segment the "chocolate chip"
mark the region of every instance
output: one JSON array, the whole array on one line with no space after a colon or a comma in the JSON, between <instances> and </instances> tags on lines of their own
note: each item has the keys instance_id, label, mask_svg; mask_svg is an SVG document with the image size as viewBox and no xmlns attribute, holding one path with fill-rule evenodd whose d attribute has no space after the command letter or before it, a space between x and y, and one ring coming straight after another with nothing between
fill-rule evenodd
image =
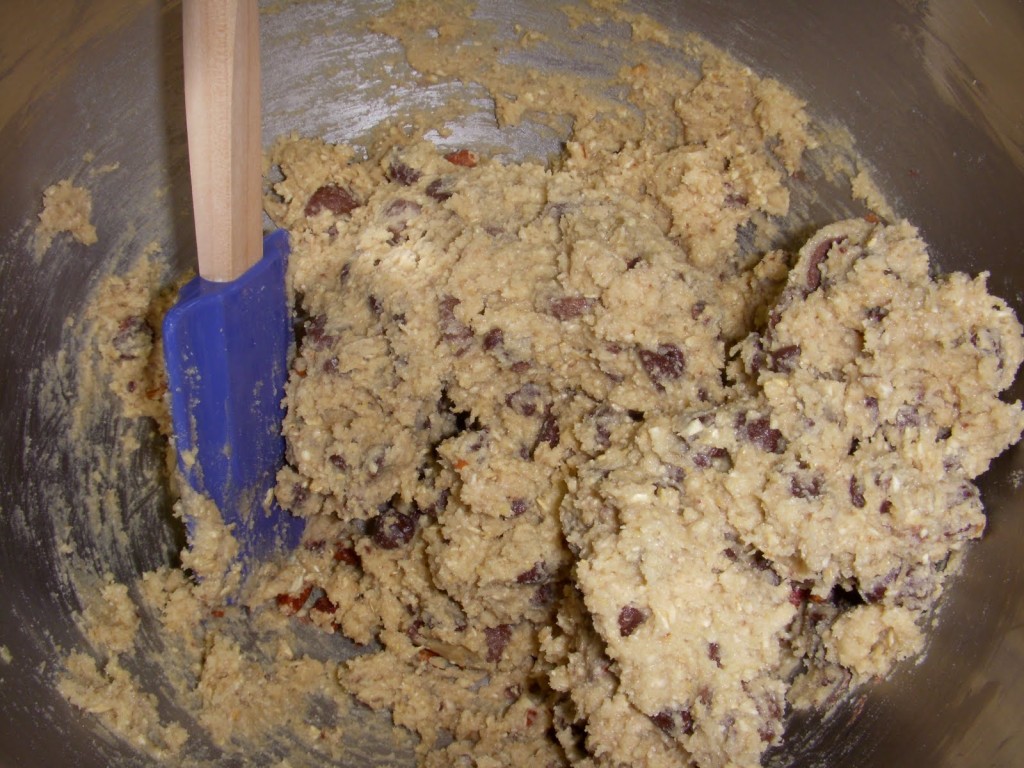
<instances>
[{"instance_id":1,"label":"chocolate chip","mask_svg":"<svg viewBox=\"0 0 1024 768\"><path fill-rule=\"evenodd\" d=\"M659 728L666 732L672 729L674 722L671 713L666 711L662 711L650 717L651 721Z\"/></svg>"},{"instance_id":2,"label":"chocolate chip","mask_svg":"<svg viewBox=\"0 0 1024 768\"><path fill-rule=\"evenodd\" d=\"M761 552L756 550L751 555L751 565L758 570L766 574L774 586L778 586L783 581L773 567L772 561Z\"/></svg>"},{"instance_id":3,"label":"chocolate chip","mask_svg":"<svg viewBox=\"0 0 1024 768\"><path fill-rule=\"evenodd\" d=\"M400 161L394 161L388 168L386 175L389 181L398 183L405 186L409 186L417 182L421 178L421 173L417 170Z\"/></svg>"},{"instance_id":4,"label":"chocolate chip","mask_svg":"<svg viewBox=\"0 0 1024 768\"><path fill-rule=\"evenodd\" d=\"M650 717L651 721L659 728L667 734L674 737L685 735L691 735L694 731L694 724L692 714L688 708L660 712Z\"/></svg>"},{"instance_id":5,"label":"chocolate chip","mask_svg":"<svg viewBox=\"0 0 1024 768\"><path fill-rule=\"evenodd\" d=\"M552 300L549 305L549 313L562 322L581 316L590 310L594 304L596 300L582 296L564 296Z\"/></svg>"},{"instance_id":6,"label":"chocolate chip","mask_svg":"<svg viewBox=\"0 0 1024 768\"><path fill-rule=\"evenodd\" d=\"M884 599L889 587L895 580L899 574L900 568L895 568L886 574L880 581L875 583L863 596L864 600L868 603L877 603Z\"/></svg>"},{"instance_id":7,"label":"chocolate chip","mask_svg":"<svg viewBox=\"0 0 1024 768\"><path fill-rule=\"evenodd\" d=\"M505 396L505 405L517 414L528 417L536 415L540 410L542 392L538 386L531 382L526 382L520 388Z\"/></svg>"},{"instance_id":8,"label":"chocolate chip","mask_svg":"<svg viewBox=\"0 0 1024 768\"><path fill-rule=\"evenodd\" d=\"M663 390L665 381L677 379L681 377L685 371L685 356L678 346L670 343L658 345L655 350L643 349L638 349L638 355L641 365L657 389Z\"/></svg>"},{"instance_id":9,"label":"chocolate chip","mask_svg":"<svg viewBox=\"0 0 1024 768\"><path fill-rule=\"evenodd\" d=\"M394 246L408 238L404 234L408 224L421 210L421 206L416 202L403 199L396 199L391 202L384 213L389 221L387 229L391 234L388 243Z\"/></svg>"},{"instance_id":10,"label":"chocolate chip","mask_svg":"<svg viewBox=\"0 0 1024 768\"><path fill-rule=\"evenodd\" d=\"M707 654L709 659L715 662L718 667L722 668L720 649L718 642L710 642L708 645Z\"/></svg>"},{"instance_id":11,"label":"chocolate chip","mask_svg":"<svg viewBox=\"0 0 1024 768\"><path fill-rule=\"evenodd\" d=\"M796 498L806 499L819 497L822 493L823 479L820 475L815 474L811 476L792 475L790 482L790 491L792 496Z\"/></svg>"},{"instance_id":12,"label":"chocolate chip","mask_svg":"<svg viewBox=\"0 0 1024 768\"><path fill-rule=\"evenodd\" d=\"M881 322L889 313L886 308L880 306L876 306L866 309L865 314L867 319L874 322Z\"/></svg>"},{"instance_id":13,"label":"chocolate chip","mask_svg":"<svg viewBox=\"0 0 1024 768\"><path fill-rule=\"evenodd\" d=\"M731 458L729 453L725 448L714 446L710 446L694 453L692 457L692 461L695 466L699 468L704 469L721 464L727 464L731 465Z\"/></svg>"},{"instance_id":14,"label":"chocolate chip","mask_svg":"<svg viewBox=\"0 0 1024 768\"><path fill-rule=\"evenodd\" d=\"M482 342L483 349L486 351L491 351L503 344L503 331L499 328L491 328L484 336Z\"/></svg>"},{"instance_id":15,"label":"chocolate chip","mask_svg":"<svg viewBox=\"0 0 1024 768\"><path fill-rule=\"evenodd\" d=\"M707 306L707 301L699 300L692 305L690 313L693 320L696 320L700 318L704 312Z\"/></svg>"},{"instance_id":16,"label":"chocolate chip","mask_svg":"<svg viewBox=\"0 0 1024 768\"><path fill-rule=\"evenodd\" d=\"M917 408L913 406L905 405L898 409L895 420L895 425L900 429L905 429L914 426L919 426L920 420Z\"/></svg>"},{"instance_id":17,"label":"chocolate chip","mask_svg":"<svg viewBox=\"0 0 1024 768\"><path fill-rule=\"evenodd\" d=\"M558 421L552 412L549 405L545 411L542 423L537 438L539 444L546 444L552 448L556 448L560 440L560 429Z\"/></svg>"},{"instance_id":18,"label":"chocolate chip","mask_svg":"<svg viewBox=\"0 0 1024 768\"><path fill-rule=\"evenodd\" d=\"M788 345L771 352L769 368L774 372L785 373L793 372L798 366L798 362L801 354L801 349L799 345Z\"/></svg>"},{"instance_id":19,"label":"chocolate chip","mask_svg":"<svg viewBox=\"0 0 1024 768\"><path fill-rule=\"evenodd\" d=\"M420 204L414 201L402 198L396 198L389 203L385 209L384 215L389 218L397 218L406 220L421 212L422 208Z\"/></svg>"},{"instance_id":20,"label":"chocolate chip","mask_svg":"<svg viewBox=\"0 0 1024 768\"><path fill-rule=\"evenodd\" d=\"M322 315L317 315L306 324L304 339L309 341L315 348L322 349L332 345L336 340L336 336L326 333L325 329L326 323L326 317Z\"/></svg>"},{"instance_id":21,"label":"chocolate chip","mask_svg":"<svg viewBox=\"0 0 1024 768\"><path fill-rule=\"evenodd\" d=\"M596 446L601 449L606 448L610 446L612 432L619 423L621 418L620 413L610 406L604 405L599 408L591 415L590 420L594 430L594 441Z\"/></svg>"},{"instance_id":22,"label":"chocolate chip","mask_svg":"<svg viewBox=\"0 0 1024 768\"><path fill-rule=\"evenodd\" d=\"M417 618L406 628L406 635L412 643L419 645L421 642L421 637L420 632L426 625L422 619Z\"/></svg>"},{"instance_id":23,"label":"chocolate chip","mask_svg":"<svg viewBox=\"0 0 1024 768\"><path fill-rule=\"evenodd\" d=\"M317 189L309 199L305 207L304 212L307 217L313 217L325 209L336 216L348 214L362 204L360 203L349 190L334 183L328 183Z\"/></svg>"},{"instance_id":24,"label":"chocolate chip","mask_svg":"<svg viewBox=\"0 0 1024 768\"><path fill-rule=\"evenodd\" d=\"M479 422L474 419L473 423L468 427L476 432L476 437L468 446L468 450L472 453L478 452L488 444L490 433L488 429L480 427Z\"/></svg>"},{"instance_id":25,"label":"chocolate chip","mask_svg":"<svg viewBox=\"0 0 1024 768\"><path fill-rule=\"evenodd\" d=\"M782 453L783 449L784 438L779 430L772 428L768 417L760 417L750 421L743 420L742 429L747 439L763 450L772 453Z\"/></svg>"},{"instance_id":26,"label":"chocolate chip","mask_svg":"<svg viewBox=\"0 0 1024 768\"><path fill-rule=\"evenodd\" d=\"M531 585L541 584L549 580L550 577L547 571L546 565L543 561L538 561L528 570L518 575L516 581L518 584Z\"/></svg>"},{"instance_id":27,"label":"chocolate chip","mask_svg":"<svg viewBox=\"0 0 1024 768\"><path fill-rule=\"evenodd\" d=\"M1003 343L1000 334L994 330L985 328L980 331L973 331L970 336L970 343L981 352L990 355L995 356L997 360L997 370L1003 370L1006 364L1006 356Z\"/></svg>"},{"instance_id":28,"label":"chocolate chip","mask_svg":"<svg viewBox=\"0 0 1024 768\"><path fill-rule=\"evenodd\" d=\"M538 607L548 606L554 602L556 596L555 585L553 582L549 581L539 585L530 600L531 605Z\"/></svg>"},{"instance_id":29,"label":"chocolate chip","mask_svg":"<svg viewBox=\"0 0 1024 768\"><path fill-rule=\"evenodd\" d=\"M870 413L873 420L877 421L879 417L879 402L877 398L872 396L868 396L863 401L864 405Z\"/></svg>"},{"instance_id":30,"label":"chocolate chip","mask_svg":"<svg viewBox=\"0 0 1024 768\"><path fill-rule=\"evenodd\" d=\"M752 375L757 375L761 370L767 366L768 360L768 355L764 348L765 339L757 333L751 334L753 351L750 358L749 368Z\"/></svg>"},{"instance_id":31,"label":"chocolate chip","mask_svg":"<svg viewBox=\"0 0 1024 768\"><path fill-rule=\"evenodd\" d=\"M485 640L487 647L487 661L493 663L500 661L504 651L512 636L512 627L508 624L501 624L495 627L489 627L484 629Z\"/></svg>"},{"instance_id":32,"label":"chocolate chip","mask_svg":"<svg viewBox=\"0 0 1024 768\"><path fill-rule=\"evenodd\" d=\"M450 490L444 487L433 502L425 507L421 508L417 506L415 510L417 516L424 516L429 518L436 519L439 513L444 511L447 508L450 496Z\"/></svg>"},{"instance_id":33,"label":"chocolate chip","mask_svg":"<svg viewBox=\"0 0 1024 768\"><path fill-rule=\"evenodd\" d=\"M856 508L861 509L865 506L866 502L861 484L855 475L850 477L849 488L851 503Z\"/></svg>"},{"instance_id":34,"label":"chocolate chip","mask_svg":"<svg viewBox=\"0 0 1024 768\"><path fill-rule=\"evenodd\" d=\"M751 554L751 564L757 569L762 571L771 569L771 561L765 556L763 552L755 550Z\"/></svg>"},{"instance_id":35,"label":"chocolate chip","mask_svg":"<svg viewBox=\"0 0 1024 768\"><path fill-rule=\"evenodd\" d=\"M821 276L820 265L824 262L833 246L838 243L846 241L847 237L838 237L828 239L820 243L814 250L809 258L809 262L806 275L806 280L808 291L814 291L821 285Z\"/></svg>"},{"instance_id":36,"label":"chocolate chip","mask_svg":"<svg viewBox=\"0 0 1024 768\"><path fill-rule=\"evenodd\" d=\"M397 549L409 543L412 539L416 530L416 522L414 518L400 512L389 506L381 513L369 521L367 530L373 542L380 548L390 550Z\"/></svg>"},{"instance_id":37,"label":"chocolate chip","mask_svg":"<svg viewBox=\"0 0 1024 768\"><path fill-rule=\"evenodd\" d=\"M631 605L625 605L620 611L618 618L618 624L621 637L627 637L634 633L637 628L647 619L646 613L638 607Z\"/></svg>"},{"instance_id":38,"label":"chocolate chip","mask_svg":"<svg viewBox=\"0 0 1024 768\"><path fill-rule=\"evenodd\" d=\"M443 178L439 178L430 182L427 186L425 191L428 196L439 202L444 202L451 198L453 193L451 189L451 183L449 179Z\"/></svg>"},{"instance_id":39,"label":"chocolate chip","mask_svg":"<svg viewBox=\"0 0 1024 768\"><path fill-rule=\"evenodd\" d=\"M439 325L441 338L453 346L457 355L463 353L468 347L467 343L473 336L473 330L456 317L454 309L461 301L452 295L445 295L438 300Z\"/></svg>"},{"instance_id":40,"label":"chocolate chip","mask_svg":"<svg viewBox=\"0 0 1024 768\"><path fill-rule=\"evenodd\" d=\"M509 499L510 508L512 513L512 517L518 517L524 514L528 511L529 505L528 501L526 499L519 497Z\"/></svg>"}]
</instances>

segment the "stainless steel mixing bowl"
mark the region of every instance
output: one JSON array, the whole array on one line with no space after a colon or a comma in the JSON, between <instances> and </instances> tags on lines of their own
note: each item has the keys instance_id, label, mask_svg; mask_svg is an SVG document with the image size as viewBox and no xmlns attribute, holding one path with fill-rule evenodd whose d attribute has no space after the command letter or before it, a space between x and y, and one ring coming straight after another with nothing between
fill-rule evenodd
<instances>
[{"instance_id":1,"label":"stainless steel mixing bowl","mask_svg":"<svg viewBox=\"0 0 1024 768\"><path fill-rule=\"evenodd\" d=\"M41 370L53 361L99 275L127 264L151 241L187 262L191 245L181 86L180 6L142 0L7 0L0 9L0 331L0 643L8 652L0 661L0 766L135 766L148 762L63 701L53 688L61 653L83 643L72 616L80 601L59 543L71 543L84 569L126 578L171 559L177 540L160 484L152 481L161 459L143 428L143 446L126 473L110 473L107 466L82 466L67 438L66 426L38 398L67 398L69 391L51 391ZM813 1L655 0L639 4L663 23L700 32L759 70L776 76L806 98L817 118L846 125L899 211L920 226L942 267L991 272L991 289L1024 311L1024 5L1013 0L864 0L855 4ZM924 662L902 666L892 679L855 695L830 718L812 715L793 720L784 747L767 757L772 766L1024 766L1024 518L1018 486L1024 471L1024 451L1016 449L999 459L981 485L991 519L987 538L968 553L965 573L948 592ZM363 33L356 14L387 6L385 1L337 2L266 3L263 22L266 139L287 131L354 140L395 106L372 88L378 56L395 53L394 43ZM31 230L44 187L68 175L86 179L93 192L100 244L87 248L64 242L40 260L34 259ZM544 4L482 0L480 12L496 19L523 19L527 25L558 25L556 12ZM511 141L524 149L549 151L553 137L527 131L495 137L485 121L464 127L468 139ZM110 490L114 500L97 533L80 501L84 488ZM104 420L89 438L112 451L129 425ZM401 102L429 104L438 92L408 83L392 92Z\"/></svg>"}]
</instances>

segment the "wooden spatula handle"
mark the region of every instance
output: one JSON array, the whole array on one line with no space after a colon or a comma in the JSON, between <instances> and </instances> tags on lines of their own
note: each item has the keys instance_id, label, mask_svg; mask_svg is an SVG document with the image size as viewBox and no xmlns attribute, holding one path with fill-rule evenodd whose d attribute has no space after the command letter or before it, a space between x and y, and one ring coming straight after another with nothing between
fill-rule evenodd
<instances>
[{"instance_id":1,"label":"wooden spatula handle","mask_svg":"<svg viewBox=\"0 0 1024 768\"><path fill-rule=\"evenodd\" d=\"M190 168L200 276L213 281L231 281L242 274L261 257L262 252L259 23L257 0L183 0L183 22L185 93Z\"/></svg>"}]
</instances>

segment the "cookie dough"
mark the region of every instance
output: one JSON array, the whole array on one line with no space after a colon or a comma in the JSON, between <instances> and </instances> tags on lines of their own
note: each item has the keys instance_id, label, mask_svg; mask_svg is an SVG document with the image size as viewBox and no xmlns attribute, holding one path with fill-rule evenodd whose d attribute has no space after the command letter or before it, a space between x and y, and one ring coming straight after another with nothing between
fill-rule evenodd
<instances>
[{"instance_id":1,"label":"cookie dough","mask_svg":"<svg viewBox=\"0 0 1024 768\"><path fill-rule=\"evenodd\" d=\"M781 735L788 681L798 676L794 705L819 704L875 676L887 675L894 663L921 651L923 624L965 542L979 536L985 524L973 478L1021 434L1020 408L997 399L1022 358L1020 327L1003 302L985 297L984 279L955 274L933 282L922 242L906 223L888 227L857 220L827 226L805 244L765 325L738 345L730 368L738 383L728 402L713 409L680 410L633 424L623 418L603 454L579 468L560 511L568 543L578 554L575 582L606 655L587 655L579 639L579 601L571 602L546 644L552 658L566 660L555 687L572 697L579 718L589 722L608 705L575 686L574 679L613 675L633 717L615 716L624 732L657 726L679 749L647 764L750 765ZM637 757L622 751L623 732L587 731L592 751L611 749L615 762L635 763Z\"/></svg>"},{"instance_id":2,"label":"cookie dough","mask_svg":"<svg viewBox=\"0 0 1024 768\"><path fill-rule=\"evenodd\" d=\"M754 766L781 737L791 709L830 704L921 651L937 598L985 521L974 480L1024 429L1021 407L1001 400L1024 355L1021 327L1005 303L987 293L984 276L935 275L915 228L890 216L866 174L855 185L877 212L822 226L799 217L821 138L796 96L698 40L685 41L686 62L632 58L610 87L519 69L489 47L465 45L479 22L446 3L399 4L372 27L398 37L424 80L473 79L493 93L495 117L502 128L544 111L552 124L573 126L561 156L517 162L494 151L426 140L421 115L360 148L286 136L272 149L267 214L290 234L289 288L296 304L298 335L287 391L287 462L275 490L281 505L308 520L302 546L252 570L243 588L219 579L233 543L210 505L185 497L178 508L208 523L182 565L147 574L130 591L105 583L82 621L99 654L70 656L64 694L163 759L236 761L264 755L281 764L355 763L350 694L417 737L421 765ZM152 418L167 431L157 329L168 299L151 264L103 285L91 322L100 342L94 351L128 415ZM189 717L148 698L131 671L147 653L133 604L160 628L160 663L173 669L160 693ZM639 42L679 43L645 17L598 3ZM335 651L357 645L356 654L314 654L309 634ZM591 10L570 14L574 25L592 19Z\"/></svg>"},{"instance_id":3,"label":"cookie dough","mask_svg":"<svg viewBox=\"0 0 1024 768\"><path fill-rule=\"evenodd\" d=\"M303 579L303 591L280 598L327 630L382 647L345 665L341 679L364 703L392 710L396 722L420 733L424 765L449 765L464 757L481 764L756 765L765 749L780 742L788 706L825 702L922 650L923 626L965 542L981 535L985 520L972 479L1021 434L1020 406L1000 401L1024 354L1020 326L1005 304L987 294L983 277L931 277L926 248L910 224L858 219L838 222L815 233L796 253L744 251L737 236L788 212L787 178L810 143L801 104L771 81L762 80L722 57L672 102L672 113L634 142L579 135L556 165L512 164L412 141L360 163L349 149L303 140L282 142L271 158L283 175L270 213L293 234L290 279L306 319L287 394L288 467L281 473L277 497L292 512L324 524L310 546L324 553ZM651 70L633 73L651 89Z\"/></svg>"}]
</instances>

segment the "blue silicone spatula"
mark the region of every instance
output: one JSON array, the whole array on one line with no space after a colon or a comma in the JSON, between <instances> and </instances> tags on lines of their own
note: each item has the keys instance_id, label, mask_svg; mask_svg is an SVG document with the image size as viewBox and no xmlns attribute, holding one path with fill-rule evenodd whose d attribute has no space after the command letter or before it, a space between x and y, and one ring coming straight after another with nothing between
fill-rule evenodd
<instances>
[{"instance_id":1,"label":"blue silicone spatula","mask_svg":"<svg viewBox=\"0 0 1024 768\"><path fill-rule=\"evenodd\" d=\"M283 511L270 498L276 474L283 462L282 402L292 335L290 310L286 296L285 271L289 248L287 234L280 230L264 238L262 226L261 179L259 23L256 0L185 0L183 6L186 113L199 275L184 286L162 325L178 466L191 488L216 503L224 523L233 528L243 569L273 552L294 547L302 535L303 521ZM194 521L185 516L191 544L195 530Z\"/></svg>"}]
</instances>

